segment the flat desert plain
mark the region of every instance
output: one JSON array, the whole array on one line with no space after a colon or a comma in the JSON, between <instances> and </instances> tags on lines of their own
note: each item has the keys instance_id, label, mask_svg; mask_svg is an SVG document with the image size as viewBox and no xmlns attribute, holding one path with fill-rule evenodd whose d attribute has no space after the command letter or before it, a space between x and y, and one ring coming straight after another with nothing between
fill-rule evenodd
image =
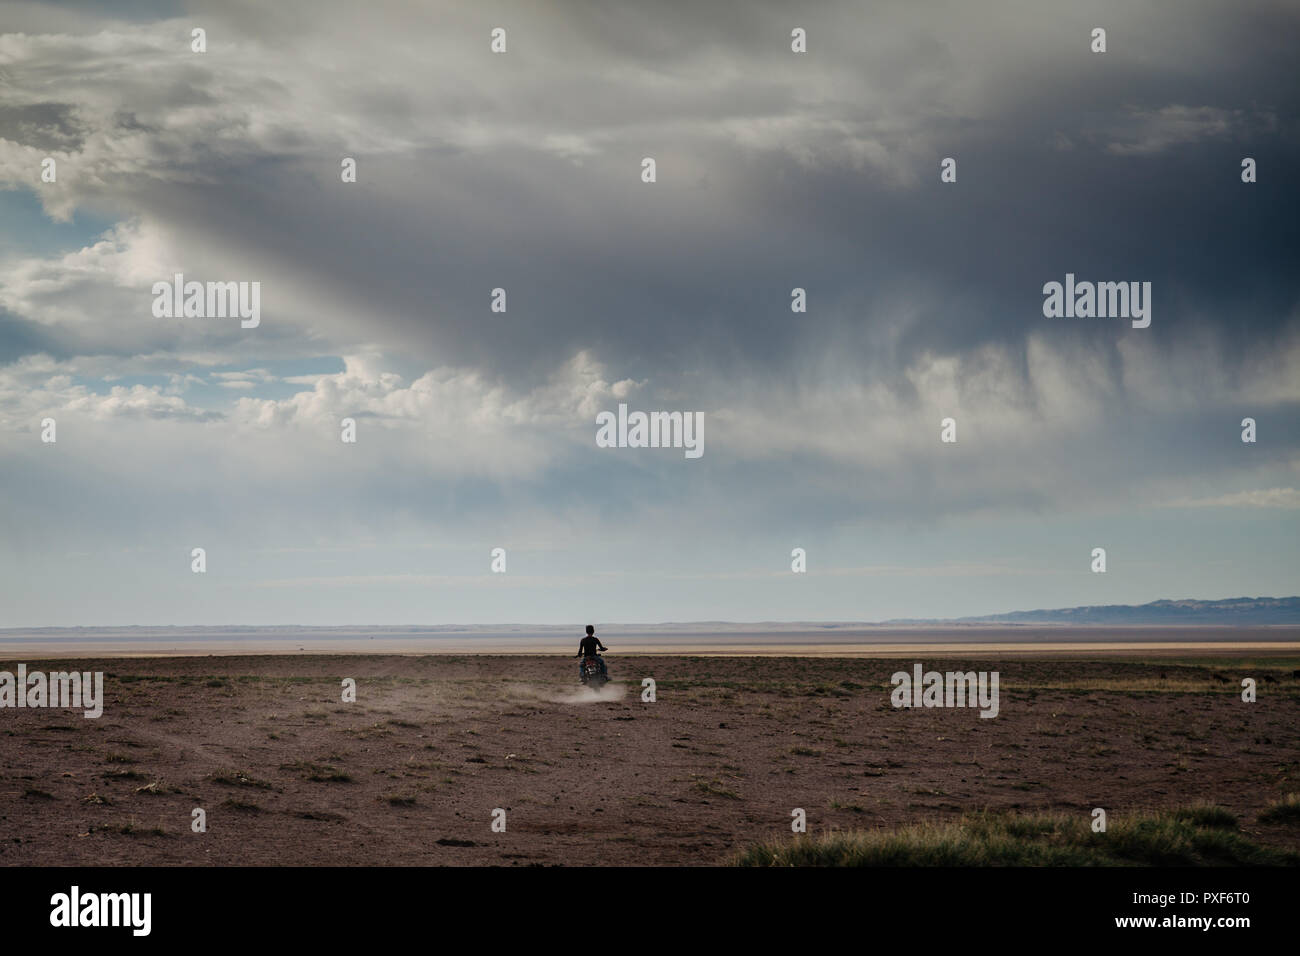
<instances>
[{"instance_id":1,"label":"flat desert plain","mask_svg":"<svg viewBox=\"0 0 1300 956\"><path fill-rule=\"evenodd\" d=\"M1270 650L1164 648L1164 654L1063 651L1037 658L913 649L911 658L608 654L613 683L599 698L577 684L574 659L555 656L332 654L23 660L29 671L104 671L106 701L100 719L54 709L0 709L0 865L303 865L724 865L750 843L790 837L791 810L804 808L810 833L949 819L981 808L1119 814L1210 801L1239 814L1243 831L1262 844L1297 848L1296 825L1260 823L1259 811L1300 785L1300 654L1281 645ZM984 720L976 708L894 709L890 676L915 662L936 671L999 671L1000 711ZM1241 701L1243 677L1257 680L1258 701ZM195 807L206 811L206 833L190 828ZM356 703L341 700L346 677L356 681ZM641 700L646 678L655 681L655 702ZM496 809L505 810L505 832L491 828Z\"/></svg>"}]
</instances>

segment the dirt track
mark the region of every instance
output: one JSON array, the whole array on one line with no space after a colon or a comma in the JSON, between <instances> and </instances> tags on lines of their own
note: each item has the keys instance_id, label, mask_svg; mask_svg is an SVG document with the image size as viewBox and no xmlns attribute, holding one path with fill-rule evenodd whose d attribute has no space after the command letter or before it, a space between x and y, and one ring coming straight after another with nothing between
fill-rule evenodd
<instances>
[{"instance_id":1,"label":"dirt track","mask_svg":"<svg viewBox=\"0 0 1300 956\"><path fill-rule=\"evenodd\" d=\"M904 710L891 707L889 677L906 666L898 660L631 656L608 657L621 698L582 704L573 662L551 657L268 656L119 659L62 663L26 660L29 670L104 670L107 702L97 721L67 710L0 710L0 864L692 864L717 864L750 841L788 834L791 809L805 808L810 830L889 825L986 807L1120 812L1208 800L1240 813L1246 830L1266 842L1297 847L1296 829L1256 824L1254 816L1273 799L1300 788L1300 685L1294 660L1216 661L1200 666L1162 661L967 661L921 658L927 669L1001 671L1001 715L988 721L974 709ZM1259 701L1240 701L1240 678L1259 680ZM358 702L341 703L340 681L356 678ZM193 808L206 810L208 833L190 832ZM641 679L656 680L657 702L641 702ZM506 810L506 833L491 831L493 809Z\"/></svg>"}]
</instances>

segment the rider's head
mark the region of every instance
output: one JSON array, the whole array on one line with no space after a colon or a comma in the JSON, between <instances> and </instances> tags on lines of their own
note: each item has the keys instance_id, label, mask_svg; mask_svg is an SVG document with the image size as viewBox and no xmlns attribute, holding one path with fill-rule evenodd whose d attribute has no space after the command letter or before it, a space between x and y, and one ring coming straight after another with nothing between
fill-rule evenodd
<instances>
[{"instance_id":1,"label":"rider's head","mask_svg":"<svg viewBox=\"0 0 1300 956\"><path fill-rule=\"evenodd\" d=\"M586 634L590 636L594 634L594 625L586 625Z\"/></svg>"}]
</instances>

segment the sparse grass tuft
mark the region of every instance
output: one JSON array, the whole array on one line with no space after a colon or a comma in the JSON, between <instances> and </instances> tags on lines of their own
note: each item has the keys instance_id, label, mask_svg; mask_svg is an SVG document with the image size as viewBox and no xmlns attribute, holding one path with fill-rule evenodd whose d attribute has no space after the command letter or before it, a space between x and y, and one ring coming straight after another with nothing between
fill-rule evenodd
<instances>
[{"instance_id":1,"label":"sparse grass tuft","mask_svg":"<svg viewBox=\"0 0 1300 956\"><path fill-rule=\"evenodd\" d=\"M258 813L262 812L262 808L257 804L232 798L229 798L222 802L221 807L227 809L238 812L253 813Z\"/></svg>"},{"instance_id":2,"label":"sparse grass tuft","mask_svg":"<svg viewBox=\"0 0 1300 956\"><path fill-rule=\"evenodd\" d=\"M734 800L742 800L740 795L722 786L721 782L716 780L709 781L703 780L698 780L695 785L696 789L708 794L722 797Z\"/></svg>"},{"instance_id":3,"label":"sparse grass tuft","mask_svg":"<svg viewBox=\"0 0 1300 956\"><path fill-rule=\"evenodd\" d=\"M141 794L158 795L183 793L180 789L169 784L162 780L155 780L146 785L136 788L135 793Z\"/></svg>"},{"instance_id":4,"label":"sparse grass tuft","mask_svg":"<svg viewBox=\"0 0 1300 956\"><path fill-rule=\"evenodd\" d=\"M315 782L352 782L353 776L330 765L304 761L299 761L292 764L282 765L280 769L293 771L299 773L305 780Z\"/></svg>"},{"instance_id":5,"label":"sparse grass tuft","mask_svg":"<svg viewBox=\"0 0 1300 956\"><path fill-rule=\"evenodd\" d=\"M235 786L253 787L263 789L271 789L271 783L257 779L242 771L225 768L221 768L210 774L208 778L214 782Z\"/></svg>"},{"instance_id":6,"label":"sparse grass tuft","mask_svg":"<svg viewBox=\"0 0 1300 956\"><path fill-rule=\"evenodd\" d=\"M858 813L866 813L865 808L858 804L850 803L844 803L837 799L832 799L829 804L831 809L840 810L847 810Z\"/></svg>"},{"instance_id":7,"label":"sparse grass tuft","mask_svg":"<svg viewBox=\"0 0 1300 956\"><path fill-rule=\"evenodd\" d=\"M1197 803L1186 807L1178 808L1172 811L1174 818L1204 828L1235 829L1239 823L1236 815L1225 809L1216 805L1205 803Z\"/></svg>"},{"instance_id":8,"label":"sparse grass tuft","mask_svg":"<svg viewBox=\"0 0 1300 956\"><path fill-rule=\"evenodd\" d=\"M133 818L126 823L114 825L106 824L91 826L87 832L113 832L130 836L167 836L167 832L161 825L153 827L140 826Z\"/></svg>"},{"instance_id":9,"label":"sparse grass tuft","mask_svg":"<svg viewBox=\"0 0 1300 956\"><path fill-rule=\"evenodd\" d=\"M1282 799L1275 802L1259 814L1258 821L1265 823L1277 823L1300 824L1300 793L1287 793Z\"/></svg>"}]
</instances>

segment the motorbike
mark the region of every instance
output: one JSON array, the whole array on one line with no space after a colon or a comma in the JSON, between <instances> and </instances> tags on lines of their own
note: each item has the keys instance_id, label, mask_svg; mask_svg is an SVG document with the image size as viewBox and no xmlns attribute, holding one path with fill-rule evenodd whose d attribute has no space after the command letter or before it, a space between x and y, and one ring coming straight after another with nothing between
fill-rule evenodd
<instances>
[{"instance_id":1,"label":"motorbike","mask_svg":"<svg viewBox=\"0 0 1300 956\"><path fill-rule=\"evenodd\" d=\"M584 657L582 669L582 683L598 692L609 679L602 671L600 655L588 655Z\"/></svg>"}]
</instances>

